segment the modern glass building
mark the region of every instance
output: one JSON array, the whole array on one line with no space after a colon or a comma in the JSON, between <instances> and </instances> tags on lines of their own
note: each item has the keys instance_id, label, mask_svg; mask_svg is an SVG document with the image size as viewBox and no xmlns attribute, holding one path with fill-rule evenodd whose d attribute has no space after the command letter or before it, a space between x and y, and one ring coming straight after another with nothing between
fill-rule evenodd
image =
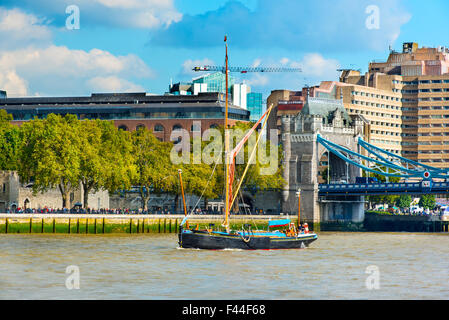
<instances>
[{"instance_id":1,"label":"modern glass building","mask_svg":"<svg viewBox=\"0 0 449 320\"><path fill-rule=\"evenodd\" d=\"M195 95L202 92L217 93L226 94L226 78L224 73L220 72L216 72L214 73L206 74L192 79L192 82L181 82L171 85L170 84L169 93L175 95ZM262 115L263 106L262 105L262 94L260 93L250 92L250 87L243 83L239 83L238 79L230 75L228 76L228 90L230 102L235 106L239 106L250 111L251 113L250 121L258 120Z\"/></svg>"},{"instance_id":2,"label":"modern glass building","mask_svg":"<svg viewBox=\"0 0 449 320\"><path fill-rule=\"evenodd\" d=\"M250 111L250 121L255 121L259 120L263 113L263 108L262 93L259 93L251 92L247 94L247 110Z\"/></svg>"},{"instance_id":3,"label":"modern glass building","mask_svg":"<svg viewBox=\"0 0 449 320\"><path fill-rule=\"evenodd\" d=\"M224 73L220 72L216 72L214 73L208 74L192 79L192 83L194 84L196 83L207 84L207 92L213 92L226 93L226 78ZM234 84L236 84L236 80L233 76L229 75L228 78L228 90L229 94L233 94L231 90Z\"/></svg>"}]
</instances>

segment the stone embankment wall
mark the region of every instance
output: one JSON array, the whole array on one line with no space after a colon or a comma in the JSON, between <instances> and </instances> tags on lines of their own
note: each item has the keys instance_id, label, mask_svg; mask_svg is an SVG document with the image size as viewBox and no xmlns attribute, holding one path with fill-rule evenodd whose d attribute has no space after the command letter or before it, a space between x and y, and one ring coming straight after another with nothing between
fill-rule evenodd
<instances>
[{"instance_id":1,"label":"stone embankment wall","mask_svg":"<svg viewBox=\"0 0 449 320\"><path fill-rule=\"evenodd\" d=\"M0 234L10 233L55 233L78 234L128 233L173 233L178 232L180 223L184 217L183 215L97 215L75 214L0 214ZM252 224L252 228L266 229L269 221L279 219L279 216L249 216L243 215L232 217L230 221L231 228L236 229L241 229L244 224ZM209 227L210 224L215 224L215 228L219 227L223 221L223 216L204 215L202 216L192 216L188 221L191 226L199 225L199 228ZM291 217L292 222L296 222L296 217Z\"/></svg>"}]
</instances>

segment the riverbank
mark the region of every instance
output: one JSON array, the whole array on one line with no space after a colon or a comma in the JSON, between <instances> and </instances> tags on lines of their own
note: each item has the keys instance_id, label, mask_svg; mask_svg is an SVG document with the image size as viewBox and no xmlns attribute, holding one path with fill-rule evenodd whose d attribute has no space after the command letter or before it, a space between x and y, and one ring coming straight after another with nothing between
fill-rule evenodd
<instances>
[{"instance_id":1,"label":"riverbank","mask_svg":"<svg viewBox=\"0 0 449 320\"><path fill-rule=\"evenodd\" d=\"M380 214L375 212L365 211L364 228L366 231L370 231L407 232L449 232L449 221L442 221L436 217L421 215L402 215Z\"/></svg>"},{"instance_id":2,"label":"riverbank","mask_svg":"<svg viewBox=\"0 0 449 320\"><path fill-rule=\"evenodd\" d=\"M83 234L144 233L177 233L184 215L175 215L147 214L143 215L121 214L108 214L0 214L0 234L35 233ZM309 228L314 231L353 232L449 232L449 221L429 220L427 216L393 215L384 215L366 211L364 222L335 221L316 223L309 222ZM261 215L236 215L230 218L231 229L241 229L244 224L251 224L253 228L266 229L269 220L288 218L296 224L297 216ZM224 217L220 215L192 215L188 221L191 226L197 226L202 229L210 225L221 226Z\"/></svg>"},{"instance_id":3,"label":"riverbank","mask_svg":"<svg viewBox=\"0 0 449 320\"><path fill-rule=\"evenodd\" d=\"M394 215L380 212L366 211L364 221L362 222L334 221L320 222L320 231L349 232L449 232L449 221L440 221L437 216L413 215Z\"/></svg>"},{"instance_id":4,"label":"riverbank","mask_svg":"<svg viewBox=\"0 0 449 320\"><path fill-rule=\"evenodd\" d=\"M75 214L0 214L0 233L55 233L78 234L133 233L175 233L179 231L179 226L185 216L181 215L109 215ZM231 228L236 229L241 229L244 224L250 224L258 228L266 228L269 220L275 220L280 218L280 216L238 215L240 216L233 216L230 220ZM191 217L188 221L190 225L197 225L201 228L209 227L210 224L221 225L223 217L219 215L196 215ZM296 224L297 217L289 217ZM287 218L287 216L281 216L281 218Z\"/></svg>"}]
</instances>

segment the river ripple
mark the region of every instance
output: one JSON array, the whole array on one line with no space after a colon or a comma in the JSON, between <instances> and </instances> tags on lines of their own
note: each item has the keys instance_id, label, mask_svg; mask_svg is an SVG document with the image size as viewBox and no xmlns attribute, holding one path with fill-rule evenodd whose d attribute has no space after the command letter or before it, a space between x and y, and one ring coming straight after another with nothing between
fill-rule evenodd
<instances>
[{"instance_id":1,"label":"river ripple","mask_svg":"<svg viewBox=\"0 0 449 320\"><path fill-rule=\"evenodd\" d=\"M105 235L0 235L0 299L449 299L449 234L371 233L339 233L321 232L318 240L307 249L295 250L251 251L208 251L177 248L177 239L175 234ZM68 275L65 268L70 265L78 266L80 271L80 289L67 290L65 284ZM379 269L379 289L367 289L366 281L370 274L366 272L369 265Z\"/></svg>"}]
</instances>

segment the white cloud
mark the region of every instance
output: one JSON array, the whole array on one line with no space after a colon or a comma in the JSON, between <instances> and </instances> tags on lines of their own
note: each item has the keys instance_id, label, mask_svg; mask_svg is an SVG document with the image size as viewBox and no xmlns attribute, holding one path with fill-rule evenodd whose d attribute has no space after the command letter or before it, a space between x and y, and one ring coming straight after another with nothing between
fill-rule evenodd
<instances>
[{"instance_id":1,"label":"white cloud","mask_svg":"<svg viewBox=\"0 0 449 320\"><path fill-rule=\"evenodd\" d=\"M304 56L300 61L294 61L290 62L290 67L298 67L302 69L302 73L306 76L321 78L323 80L334 80L335 75L339 65L339 61L332 59L326 59L321 55L317 53L309 53Z\"/></svg>"},{"instance_id":2,"label":"white cloud","mask_svg":"<svg viewBox=\"0 0 449 320\"><path fill-rule=\"evenodd\" d=\"M104 91L145 91L143 87L134 83L133 79L151 78L155 74L139 56L131 54L120 56L115 55L105 50L95 49L88 51L70 49L64 46L57 46L50 43L51 33L43 21L32 15L24 13L17 9L9 10L0 9L0 36L6 37L1 33L8 33L7 42L15 41L14 47L6 47L0 43L0 89L6 90L10 96L55 95L65 95L80 94L85 95L97 90ZM40 40L40 46L34 44L34 40Z\"/></svg>"},{"instance_id":3,"label":"white cloud","mask_svg":"<svg viewBox=\"0 0 449 320\"><path fill-rule=\"evenodd\" d=\"M171 23L180 21L182 18L182 14L176 10L172 0L95 0L99 3L108 8L119 10L125 14L123 18L131 24L131 26L146 28L153 28L163 26L169 26Z\"/></svg>"},{"instance_id":4,"label":"white cloud","mask_svg":"<svg viewBox=\"0 0 449 320\"><path fill-rule=\"evenodd\" d=\"M118 15L117 18L117 24L126 25L131 27L144 28L150 28L150 29L162 27L167 27L172 23L180 21L182 18L182 14L176 10L172 0L95 0L99 3L110 10L112 16Z\"/></svg>"},{"instance_id":5,"label":"white cloud","mask_svg":"<svg viewBox=\"0 0 449 320\"><path fill-rule=\"evenodd\" d=\"M176 8L174 4L174 0L75 0L38 0L1 0L7 5L24 8L28 11L47 16L54 22L60 26L64 25L67 15L65 15L65 8L70 5L76 5L80 11L80 19L81 29L85 26L102 26L125 27L149 29L165 28L172 24L181 20L183 15Z\"/></svg>"},{"instance_id":6,"label":"white cloud","mask_svg":"<svg viewBox=\"0 0 449 320\"><path fill-rule=\"evenodd\" d=\"M141 86L133 83L124 79L122 79L116 76L109 76L107 77L95 77L90 79L86 81L86 84L96 92L145 92L145 89Z\"/></svg>"},{"instance_id":7,"label":"white cloud","mask_svg":"<svg viewBox=\"0 0 449 320\"><path fill-rule=\"evenodd\" d=\"M252 67L254 68L259 67L262 61L260 58L258 58L254 60L251 66Z\"/></svg>"},{"instance_id":8,"label":"white cloud","mask_svg":"<svg viewBox=\"0 0 449 320\"><path fill-rule=\"evenodd\" d=\"M153 32L151 42L159 45L184 48L215 47L218 39L227 34L234 47L249 48L266 48L275 47L280 49L301 50L305 52L325 51L330 52L351 52L355 50L361 50L372 49L381 51L394 43L401 31L401 27L412 18L404 6L405 0L341 0L337 2L333 0L310 1L272 0L258 0L255 8L251 10L241 1L228 1L217 9L195 15L186 15L177 23L173 23L167 28L161 28ZM366 28L365 20L369 17L364 10L373 3L380 8L380 28L374 30Z\"/></svg>"},{"instance_id":9,"label":"white cloud","mask_svg":"<svg viewBox=\"0 0 449 320\"><path fill-rule=\"evenodd\" d=\"M253 73L250 78L244 82L251 86L264 86L268 85L269 81L269 77L268 76L257 73Z\"/></svg>"},{"instance_id":10,"label":"white cloud","mask_svg":"<svg viewBox=\"0 0 449 320\"><path fill-rule=\"evenodd\" d=\"M62 94L85 94L97 89L106 90L121 90L125 91L132 90L144 91L143 88L131 82L128 78L149 78L153 76L153 71L138 57L134 55L116 56L106 51L95 49L89 51L79 50L71 50L66 47L53 45L46 48L31 48L0 52L0 73L12 72L22 79L27 79L26 94L33 95L37 92L50 93L58 92ZM1 87L9 87L8 94L11 96L24 94L24 84L15 88L11 82L18 81L14 77L10 77L8 82L3 82ZM105 85L107 80L111 81L110 86ZM95 84L98 79L99 83Z\"/></svg>"},{"instance_id":11,"label":"white cloud","mask_svg":"<svg viewBox=\"0 0 449 320\"><path fill-rule=\"evenodd\" d=\"M12 67L24 74L38 72L43 76L48 76L63 75L66 77L84 77L99 74L117 74L144 77L150 77L152 72L146 64L136 55L116 56L107 51L97 49L93 49L89 51L79 50L71 50L64 46L58 46L52 45L46 48L28 48L11 51L7 51L0 53L0 67Z\"/></svg>"},{"instance_id":12,"label":"white cloud","mask_svg":"<svg viewBox=\"0 0 449 320\"><path fill-rule=\"evenodd\" d=\"M280 62L283 66L284 65L288 64L290 60L287 58L285 57L281 59Z\"/></svg>"},{"instance_id":13,"label":"white cloud","mask_svg":"<svg viewBox=\"0 0 449 320\"><path fill-rule=\"evenodd\" d=\"M307 53L302 58L297 60L286 57L284 57L279 60L275 60L271 58L264 58L264 65L269 66L275 66L280 64L284 67L297 68L301 68L303 72L285 73L271 73L267 74L257 73L249 73L248 78L245 82L252 86L252 91L263 90L271 90L274 84L278 88L298 89L302 81L306 79L314 83L318 83L323 80L336 80L337 70L339 66L339 62L334 59L328 59L317 53ZM263 60L259 58L253 61L252 66L260 66Z\"/></svg>"},{"instance_id":14,"label":"white cloud","mask_svg":"<svg viewBox=\"0 0 449 320\"><path fill-rule=\"evenodd\" d=\"M25 47L31 45L37 46L48 45L51 39L51 32L44 19L38 19L35 15L26 14L17 9L7 10L0 7L0 50L19 47Z\"/></svg>"},{"instance_id":15,"label":"white cloud","mask_svg":"<svg viewBox=\"0 0 449 320\"><path fill-rule=\"evenodd\" d=\"M17 96L22 96L27 95L27 85L26 81L22 78L18 76L14 70L0 70L0 89L7 91L8 95Z\"/></svg>"}]
</instances>

